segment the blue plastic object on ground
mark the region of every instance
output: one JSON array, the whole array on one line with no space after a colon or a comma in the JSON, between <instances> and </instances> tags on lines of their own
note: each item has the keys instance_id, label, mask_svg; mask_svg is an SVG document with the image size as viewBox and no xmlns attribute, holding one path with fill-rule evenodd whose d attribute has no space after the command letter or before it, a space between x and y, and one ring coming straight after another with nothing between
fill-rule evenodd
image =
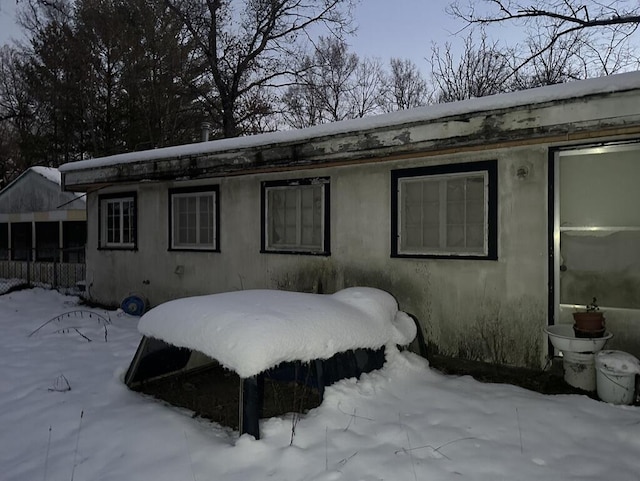
<instances>
[{"instance_id":1,"label":"blue plastic object on ground","mask_svg":"<svg viewBox=\"0 0 640 481\"><path fill-rule=\"evenodd\" d=\"M121 302L121 309L126 313L133 316L142 316L147 309L147 300L143 296L136 294L128 296Z\"/></svg>"}]
</instances>

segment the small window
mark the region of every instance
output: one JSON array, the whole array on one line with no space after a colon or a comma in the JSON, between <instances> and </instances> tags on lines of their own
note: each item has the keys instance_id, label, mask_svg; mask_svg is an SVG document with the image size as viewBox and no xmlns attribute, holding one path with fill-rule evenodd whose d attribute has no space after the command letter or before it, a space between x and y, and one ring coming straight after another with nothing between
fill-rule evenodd
<instances>
[{"instance_id":1,"label":"small window","mask_svg":"<svg viewBox=\"0 0 640 481\"><path fill-rule=\"evenodd\" d=\"M262 252L271 252L329 255L329 178L314 178L275 182L262 182L262 211L263 215L262 230Z\"/></svg>"},{"instance_id":2,"label":"small window","mask_svg":"<svg viewBox=\"0 0 640 481\"><path fill-rule=\"evenodd\" d=\"M99 197L100 211L100 248L108 248L135 249L137 240L137 226L136 197L135 193L130 193L105 196Z\"/></svg>"},{"instance_id":3,"label":"small window","mask_svg":"<svg viewBox=\"0 0 640 481\"><path fill-rule=\"evenodd\" d=\"M496 161L446 165L392 171L393 203L392 228L392 256L470 258L497 259L497 194Z\"/></svg>"},{"instance_id":4,"label":"small window","mask_svg":"<svg viewBox=\"0 0 640 481\"><path fill-rule=\"evenodd\" d=\"M210 186L205 188L195 188L173 189L169 191L170 199L170 249L177 250L218 250L218 186Z\"/></svg>"}]
</instances>

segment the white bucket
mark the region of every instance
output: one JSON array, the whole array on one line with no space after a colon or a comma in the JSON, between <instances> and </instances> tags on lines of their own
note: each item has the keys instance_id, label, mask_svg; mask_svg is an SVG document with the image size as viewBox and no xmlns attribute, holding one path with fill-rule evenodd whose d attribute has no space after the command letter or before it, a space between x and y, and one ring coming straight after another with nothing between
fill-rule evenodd
<instances>
[{"instance_id":1,"label":"white bucket","mask_svg":"<svg viewBox=\"0 0 640 481\"><path fill-rule=\"evenodd\" d=\"M608 351L602 351L596 355L595 359L597 374L597 392L598 396L601 400L609 403L630 405L634 402L635 396L635 384L636 374L640 373L640 361L630 354L620 351L606 350Z\"/></svg>"},{"instance_id":2,"label":"white bucket","mask_svg":"<svg viewBox=\"0 0 640 481\"><path fill-rule=\"evenodd\" d=\"M563 360L564 380L571 386L587 391L596 391L596 377L593 353L580 353L568 351L563 351Z\"/></svg>"}]
</instances>

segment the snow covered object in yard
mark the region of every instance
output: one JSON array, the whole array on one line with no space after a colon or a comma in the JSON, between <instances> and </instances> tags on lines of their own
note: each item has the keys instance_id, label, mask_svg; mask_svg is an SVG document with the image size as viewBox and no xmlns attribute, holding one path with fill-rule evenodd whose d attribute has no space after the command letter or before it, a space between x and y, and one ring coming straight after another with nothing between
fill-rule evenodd
<instances>
[{"instance_id":1,"label":"snow covered object in yard","mask_svg":"<svg viewBox=\"0 0 640 481\"><path fill-rule=\"evenodd\" d=\"M331 295L323 295L273 290L248 290L177 299L158 306L142 316L138 328L144 336L125 377L125 383L130 387L198 412L207 412L211 419L260 438L259 419L285 413L292 409L301 412L306 399L315 398L322 402L325 387L345 378L357 378L362 374L381 368L385 361L385 354L411 342L418 331L412 318L398 309L397 301L388 293L377 289L358 287L343 290ZM281 401L288 398L284 385L293 385L293 404ZM176 397L176 393L201 389L200 395ZM265 396L267 382L271 383L270 397ZM309 389L309 395L299 393ZM282 383L274 390L274 383ZM198 399L208 399L204 404ZM220 365L227 370L220 372Z\"/></svg>"},{"instance_id":2,"label":"snow covered object in yard","mask_svg":"<svg viewBox=\"0 0 640 481\"><path fill-rule=\"evenodd\" d=\"M138 328L141 333L179 347L193 349L213 358L226 368L235 371L241 378L248 378L286 361L309 361L329 358L337 353L360 348L378 349L388 344L408 345L416 336L416 324L406 313L399 311L396 300L387 292L375 288L355 287L345 289L331 295L324 295L272 290L246 290L173 300L152 309L141 317Z\"/></svg>"}]
</instances>

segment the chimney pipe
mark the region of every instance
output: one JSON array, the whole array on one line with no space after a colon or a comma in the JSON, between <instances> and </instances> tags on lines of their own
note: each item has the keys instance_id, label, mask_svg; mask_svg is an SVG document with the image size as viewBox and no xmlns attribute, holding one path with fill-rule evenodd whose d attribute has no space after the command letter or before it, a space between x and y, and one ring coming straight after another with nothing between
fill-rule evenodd
<instances>
[{"instance_id":1,"label":"chimney pipe","mask_svg":"<svg viewBox=\"0 0 640 481\"><path fill-rule=\"evenodd\" d=\"M208 122L202 122L201 127L201 141L204 142L208 141L211 127L211 124Z\"/></svg>"}]
</instances>

